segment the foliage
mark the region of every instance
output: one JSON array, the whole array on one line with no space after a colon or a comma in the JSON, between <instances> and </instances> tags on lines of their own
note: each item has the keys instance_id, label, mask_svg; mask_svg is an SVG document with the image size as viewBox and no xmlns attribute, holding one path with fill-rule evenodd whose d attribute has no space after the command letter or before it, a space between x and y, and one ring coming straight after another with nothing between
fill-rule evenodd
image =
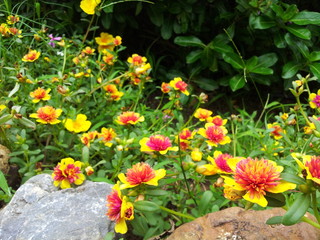
<instances>
[{"instance_id":1,"label":"foliage","mask_svg":"<svg viewBox=\"0 0 320 240\"><path fill-rule=\"evenodd\" d=\"M267 207L282 207L288 210L285 215L270 219L268 223L290 225L304 220L319 229L318 198L320 157L319 152L320 127L318 114L320 107L320 92L309 88L318 79L311 66L318 62L317 52L304 49L305 56L313 60L304 65L306 71L311 72L314 77L293 74L290 89L295 102L284 104L267 99L261 112L248 113L245 109L237 109L237 114L217 113L209 110L208 95L204 93L198 94L186 77L177 73L158 84L152 75L154 64L150 64L150 59L136 53L125 57L121 54L127 50L120 37L104 32L91 36L94 31L93 21L88 21L88 29L84 34L60 35L52 28L27 16L5 13L0 24L1 57L0 80L0 143L11 149L10 164L18 164L23 183L35 174L50 173L56 186L62 188L75 187L83 182L85 178L92 181L102 181L114 184L113 192L108 196L108 217L116 223L116 231L122 233L130 232L145 239L155 236L165 237L171 228L211 212L234 206L257 209ZM200 38L193 36L175 38L175 42L183 47L199 48L187 58L193 63L210 67L200 60L209 50L236 82L243 77L243 81L257 75L271 75L275 64L279 65L279 54L267 52L251 55L251 51L240 52L232 28L224 28L208 47ZM296 8L276 2L271 6L259 6L269 18L286 18L296 24L285 28L295 47L309 39L300 38L309 28L296 27L302 25L317 24L317 20L306 19L304 14L318 16L311 12L296 13ZM103 1L95 8L91 19L105 11L117 7ZM13 194L0 174L0 186L7 200ZM254 27L261 26L266 23L250 12ZM317 222L304 217L307 211L315 215ZM254 7L238 0L239 5L245 9ZM186 1L186 11L193 5L196 1ZM230 86L235 90L241 88L239 84ZM270 23L263 32L275 26ZM109 233L105 239L111 239L113 234ZM191 73L192 79L197 75ZM192 69L198 68L191 64Z\"/></svg>"}]
</instances>

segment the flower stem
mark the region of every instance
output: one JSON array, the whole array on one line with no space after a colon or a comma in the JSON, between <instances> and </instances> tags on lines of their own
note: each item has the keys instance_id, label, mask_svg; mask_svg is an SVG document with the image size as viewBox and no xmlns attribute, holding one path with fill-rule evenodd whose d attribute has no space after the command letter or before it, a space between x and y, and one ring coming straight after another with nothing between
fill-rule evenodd
<instances>
[{"instance_id":1,"label":"flower stem","mask_svg":"<svg viewBox=\"0 0 320 240\"><path fill-rule=\"evenodd\" d=\"M94 19L95 14L93 14L88 27L86 33L82 42L83 44L85 42L89 32Z\"/></svg>"},{"instance_id":2,"label":"flower stem","mask_svg":"<svg viewBox=\"0 0 320 240\"><path fill-rule=\"evenodd\" d=\"M159 206L160 209L167 212L175 215L178 216L185 218L192 219L190 220L195 220L196 218L190 215L181 213L167 208L162 206Z\"/></svg>"}]
</instances>

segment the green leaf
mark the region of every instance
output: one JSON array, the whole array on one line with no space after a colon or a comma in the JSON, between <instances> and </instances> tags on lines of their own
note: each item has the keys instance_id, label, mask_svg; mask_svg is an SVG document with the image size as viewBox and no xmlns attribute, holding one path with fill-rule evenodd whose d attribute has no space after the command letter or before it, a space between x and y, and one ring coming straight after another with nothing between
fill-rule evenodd
<instances>
[{"instance_id":1,"label":"green leaf","mask_svg":"<svg viewBox=\"0 0 320 240\"><path fill-rule=\"evenodd\" d=\"M191 51L186 57L186 61L188 64L192 63L196 61L200 58L202 54L202 50L198 49L199 50Z\"/></svg>"},{"instance_id":2,"label":"green leaf","mask_svg":"<svg viewBox=\"0 0 320 240\"><path fill-rule=\"evenodd\" d=\"M299 70L301 66L300 64L292 61L287 63L283 66L282 73L282 78L287 79L293 77Z\"/></svg>"},{"instance_id":3,"label":"green leaf","mask_svg":"<svg viewBox=\"0 0 320 240\"><path fill-rule=\"evenodd\" d=\"M8 96L9 98L13 96L19 89L20 88L20 84L18 83L16 83L15 86L10 92Z\"/></svg>"},{"instance_id":4,"label":"green leaf","mask_svg":"<svg viewBox=\"0 0 320 240\"><path fill-rule=\"evenodd\" d=\"M87 146L84 146L82 149L82 161L86 163L90 162L89 161L90 156L89 149Z\"/></svg>"},{"instance_id":5,"label":"green leaf","mask_svg":"<svg viewBox=\"0 0 320 240\"><path fill-rule=\"evenodd\" d=\"M309 66L312 73L314 75L319 79L320 79L320 63L314 62L309 65Z\"/></svg>"},{"instance_id":6,"label":"green leaf","mask_svg":"<svg viewBox=\"0 0 320 240\"><path fill-rule=\"evenodd\" d=\"M240 57L240 56L235 53L225 53L222 55L224 60L228 63L232 65L235 69L244 69L245 66L244 65L241 58Z\"/></svg>"},{"instance_id":7,"label":"green leaf","mask_svg":"<svg viewBox=\"0 0 320 240\"><path fill-rule=\"evenodd\" d=\"M290 26L286 26L286 28L289 32L298 37L302 39L309 40L311 39L311 34L310 30L305 28L292 25Z\"/></svg>"},{"instance_id":8,"label":"green leaf","mask_svg":"<svg viewBox=\"0 0 320 240\"><path fill-rule=\"evenodd\" d=\"M257 56L254 56L252 57L245 62L246 67L249 72L251 72L251 70L255 68L258 63L259 60Z\"/></svg>"},{"instance_id":9,"label":"green leaf","mask_svg":"<svg viewBox=\"0 0 320 240\"><path fill-rule=\"evenodd\" d=\"M307 44L305 44L300 41L296 41L295 45L299 52L306 58L308 58L309 54L309 50L307 46L305 45Z\"/></svg>"},{"instance_id":10,"label":"green leaf","mask_svg":"<svg viewBox=\"0 0 320 240\"><path fill-rule=\"evenodd\" d=\"M307 25L309 24L320 25L320 13L318 12L301 11L292 18L291 17L290 21L298 25Z\"/></svg>"},{"instance_id":11,"label":"green leaf","mask_svg":"<svg viewBox=\"0 0 320 240\"><path fill-rule=\"evenodd\" d=\"M259 74L264 75L269 75L273 74L273 70L269 68L261 67L257 68L255 68L250 71L250 72Z\"/></svg>"},{"instance_id":12,"label":"green leaf","mask_svg":"<svg viewBox=\"0 0 320 240\"><path fill-rule=\"evenodd\" d=\"M32 129L36 129L36 124L32 121L27 118L23 117L21 118L20 119L19 117L18 122L27 127Z\"/></svg>"},{"instance_id":13,"label":"green leaf","mask_svg":"<svg viewBox=\"0 0 320 240\"><path fill-rule=\"evenodd\" d=\"M234 52L232 47L227 44L225 44L229 42L229 39L226 38L225 35L220 34L216 36L208 45L210 48L217 52L222 53Z\"/></svg>"},{"instance_id":14,"label":"green leaf","mask_svg":"<svg viewBox=\"0 0 320 240\"><path fill-rule=\"evenodd\" d=\"M282 220L283 216L276 216L269 218L266 222L266 224L271 225L281 224L282 222Z\"/></svg>"},{"instance_id":15,"label":"green leaf","mask_svg":"<svg viewBox=\"0 0 320 240\"><path fill-rule=\"evenodd\" d=\"M299 185L301 184L305 184L306 183L304 179L294 174L288 173L281 173L280 177L285 181Z\"/></svg>"},{"instance_id":16,"label":"green leaf","mask_svg":"<svg viewBox=\"0 0 320 240\"><path fill-rule=\"evenodd\" d=\"M7 181L2 171L0 169L0 188L4 191L6 195L11 196L11 192L9 187L7 183Z\"/></svg>"},{"instance_id":17,"label":"green leaf","mask_svg":"<svg viewBox=\"0 0 320 240\"><path fill-rule=\"evenodd\" d=\"M174 39L174 43L178 45L186 47L193 46L200 47L204 48L205 46L200 39L194 36L179 36Z\"/></svg>"},{"instance_id":18,"label":"green leaf","mask_svg":"<svg viewBox=\"0 0 320 240\"><path fill-rule=\"evenodd\" d=\"M134 203L134 208L142 212L146 211L147 212L151 212L159 210L159 206L155 203L150 201L137 201L135 202Z\"/></svg>"},{"instance_id":19,"label":"green leaf","mask_svg":"<svg viewBox=\"0 0 320 240\"><path fill-rule=\"evenodd\" d=\"M284 22L286 22L292 19L298 12L299 11L296 5L295 4L291 4L280 17L281 17Z\"/></svg>"},{"instance_id":20,"label":"green leaf","mask_svg":"<svg viewBox=\"0 0 320 240\"><path fill-rule=\"evenodd\" d=\"M214 79L208 78L198 78L197 80L193 80L193 82L197 83L199 87L205 90L209 91L213 91L219 88L219 86L218 82L213 80Z\"/></svg>"},{"instance_id":21,"label":"green leaf","mask_svg":"<svg viewBox=\"0 0 320 240\"><path fill-rule=\"evenodd\" d=\"M163 23L163 13L161 8L156 7L152 6L153 7L148 8L147 12L149 16L149 18L154 25L158 27L160 27Z\"/></svg>"},{"instance_id":22,"label":"green leaf","mask_svg":"<svg viewBox=\"0 0 320 240\"><path fill-rule=\"evenodd\" d=\"M269 18L270 17L262 16L257 16L253 14L251 14L249 20L250 27L252 27L254 29L267 29L276 26L276 24L274 20Z\"/></svg>"},{"instance_id":23,"label":"green leaf","mask_svg":"<svg viewBox=\"0 0 320 240\"><path fill-rule=\"evenodd\" d=\"M317 61L319 61L320 59L320 51L314 51L310 53L308 57L308 60L312 62Z\"/></svg>"},{"instance_id":24,"label":"green leaf","mask_svg":"<svg viewBox=\"0 0 320 240\"><path fill-rule=\"evenodd\" d=\"M163 25L161 27L161 35L163 39L167 40L171 38L172 34L172 27L173 25L170 19L165 19Z\"/></svg>"},{"instance_id":25,"label":"green leaf","mask_svg":"<svg viewBox=\"0 0 320 240\"><path fill-rule=\"evenodd\" d=\"M213 197L213 195L212 191L208 190L209 191L205 191L202 195L201 199L200 200L199 207L199 211L200 215L202 215L206 213L206 209L209 207L211 207L210 202Z\"/></svg>"},{"instance_id":26,"label":"green leaf","mask_svg":"<svg viewBox=\"0 0 320 240\"><path fill-rule=\"evenodd\" d=\"M203 49L203 51L201 57L201 61L203 65L209 68L215 69L217 64L216 58L212 49L207 46Z\"/></svg>"},{"instance_id":27,"label":"green leaf","mask_svg":"<svg viewBox=\"0 0 320 240\"><path fill-rule=\"evenodd\" d=\"M311 198L310 194L301 194L301 195L297 197L292 205L283 217L282 222L283 225L288 226L293 225L299 222L300 220L304 215L307 211L309 207L311 202Z\"/></svg>"},{"instance_id":28,"label":"green leaf","mask_svg":"<svg viewBox=\"0 0 320 240\"><path fill-rule=\"evenodd\" d=\"M234 91L235 91L242 88L243 86L244 88L245 83L246 83L243 75L237 74L239 75L236 75L229 80L229 85L233 92Z\"/></svg>"},{"instance_id":29,"label":"green leaf","mask_svg":"<svg viewBox=\"0 0 320 240\"><path fill-rule=\"evenodd\" d=\"M0 117L0 125L4 124L11 119L12 119L12 115L10 114L6 114Z\"/></svg>"},{"instance_id":30,"label":"green leaf","mask_svg":"<svg viewBox=\"0 0 320 240\"><path fill-rule=\"evenodd\" d=\"M259 61L257 67L263 67L267 68L273 66L278 60L278 58L276 54L274 53L269 53L262 55L258 57Z\"/></svg>"},{"instance_id":31,"label":"green leaf","mask_svg":"<svg viewBox=\"0 0 320 240\"><path fill-rule=\"evenodd\" d=\"M169 192L164 190L158 189L150 189L152 190L147 190L146 193L147 195L158 196L162 196L170 194L168 193Z\"/></svg>"},{"instance_id":32,"label":"green leaf","mask_svg":"<svg viewBox=\"0 0 320 240\"><path fill-rule=\"evenodd\" d=\"M266 200L267 198L268 204L267 206L272 207L281 207L285 205L286 204L286 200L283 194L281 193L273 193L267 192L266 197L265 195Z\"/></svg>"}]
</instances>

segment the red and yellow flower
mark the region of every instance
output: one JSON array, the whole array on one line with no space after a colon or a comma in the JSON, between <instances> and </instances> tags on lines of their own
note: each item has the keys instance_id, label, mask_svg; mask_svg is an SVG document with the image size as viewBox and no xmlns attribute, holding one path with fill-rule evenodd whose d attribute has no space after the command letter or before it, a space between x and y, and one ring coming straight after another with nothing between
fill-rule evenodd
<instances>
[{"instance_id":1,"label":"red and yellow flower","mask_svg":"<svg viewBox=\"0 0 320 240\"><path fill-rule=\"evenodd\" d=\"M52 124L50 125L56 124L61 122L61 120L58 120L58 118L61 114L62 113L62 109L56 109L50 106L46 106L39 108L37 111L37 113L33 113L29 115L31 116L29 117L38 119L36 121L41 123L44 124Z\"/></svg>"},{"instance_id":2,"label":"red and yellow flower","mask_svg":"<svg viewBox=\"0 0 320 240\"><path fill-rule=\"evenodd\" d=\"M227 122L229 120L225 119L222 119L220 115L215 115L217 116L209 117L205 120L209 123L213 123L217 126L224 126Z\"/></svg>"},{"instance_id":3,"label":"red and yellow flower","mask_svg":"<svg viewBox=\"0 0 320 240\"><path fill-rule=\"evenodd\" d=\"M83 175L81 171L82 163L79 161L74 161L74 159L70 158L65 158L60 160L62 161L54 168L54 172L52 173L52 177L54 181L54 185L63 189L70 188L72 184L79 185L80 185L84 182L85 178L84 173Z\"/></svg>"},{"instance_id":4,"label":"red and yellow flower","mask_svg":"<svg viewBox=\"0 0 320 240\"><path fill-rule=\"evenodd\" d=\"M105 128L104 126L101 130L101 132L99 134L99 138L102 138L102 140L101 140L105 145L106 146L110 147L114 144L111 142L117 135L113 128Z\"/></svg>"},{"instance_id":5,"label":"red and yellow flower","mask_svg":"<svg viewBox=\"0 0 320 240\"><path fill-rule=\"evenodd\" d=\"M139 55L137 54L132 54L132 56L127 59L127 62L134 66L139 66L143 65L147 62L147 58Z\"/></svg>"},{"instance_id":6,"label":"red and yellow flower","mask_svg":"<svg viewBox=\"0 0 320 240\"><path fill-rule=\"evenodd\" d=\"M50 100L51 99L51 95L50 97L49 93L51 90L50 88L46 90L42 88L38 87L35 91L32 92L31 91L29 95L33 98L32 102L37 103L41 100L44 101Z\"/></svg>"},{"instance_id":7,"label":"red and yellow flower","mask_svg":"<svg viewBox=\"0 0 320 240\"><path fill-rule=\"evenodd\" d=\"M274 193L279 193L284 192L288 190L296 188L296 184L291 183L284 181L280 178L280 174L283 170L283 166L278 166L274 161L264 159L258 160L259 159L246 158L238 162L234 170L234 178L223 176L225 184L224 186L231 188L235 190L244 192L243 198L248 201L259 205L263 207L266 207L268 203L265 197L267 192Z\"/></svg>"},{"instance_id":8,"label":"red and yellow flower","mask_svg":"<svg viewBox=\"0 0 320 240\"><path fill-rule=\"evenodd\" d=\"M194 114L194 117L199 119L200 121L204 121L209 118L212 114L213 112L209 110L201 108L198 108Z\"/></svg>"},{"instance_id":9,"label":"red and yellow flower","mask_svg":"<svg viewBox=\"0 0 320 240\"><path fill-rule=\"evenodd\" d=\"M22 61L27 62L33 62L38 59L41 53L35 50L30 49L28 53L22 58Z\"/></svg>"},{"instance_id":10,"label":"red and yellow flower","mask_svg":"<svg viewBox=\"0 0 320 240\"><path fill-rule=\"evenodd\" d=\"M92 132L83 133L81 137L80 138L81 142L87 146L88 147L90 147L90 143L92 143L95 139L99 137L99 133L96 131L90 131Z\"/></svg>"},{"instance_id":11,"label":"red and yellow flower","mask_svg":"<svg viewBox=\"0 0 320 240\"><path fill-rule=\"evenodd\" d=\"M306 172L306 174L305 178L313 181L318 184L320 184L320 156L304 155L300 155L296 153L293 153L291 154L298 164L300 168ZM298 158L301 157L302 159L302 161Z\"/></svg>"},{"instance_id":12,"label":"red and yellow flower","mask_svg":"<svg viewBox=\"0 0 320 240\"><path fill-rule=\"evenodd\" d=\"M216 126L215 124L211 123L206 123L205 126L205 128L200 128L198 132L200 132L198 133L207 139L209 140L205 141L211 146L213 146L215 147L219 145L223 145L231 142L231 141L230 137L226 135L228 133L227 129L223 126Z\"/></svg>"},{"instance_id":13,"label":"red and yellow flower","mask_svg":"<svg viewBox=\"0 0 320 240\"><path fill-rule=\"evenodd\" d=\"M91 122L87 120L87 116L83 114L78 114L75 120L69 118L64 120L64 122L63 122L65 127L68 131L77 133L81 132L85 132L86 131L90 128L91 124Z\"/></svg>"},{"instance_id":14,"label":"red and yellow flower","mask_svg":"<svg viewBox=\"0 0 320 240\"><path fill-rule=\"evenodd\" d=\"M130 111L126 111L128 112L124 112L120 115L119 115L115 121L117 123L121 125L134 125L138 123L139 122L143 122L145 120L143 116L141 116L139 115L141 114Z\"/></svg>"},{"instance_id":15,"label":"red and yellow flower","mask_svg":"<svg viewBox=\"0 0 320 240\"><path fill-rule=\"evenodd\" d=\"M109 218L110 220L115 221L115 232L119 233L124 234L128 231L128 228L126 222L128 220L133 220L134 218L134 207L132 203L127 200L129 199L125 196L122 196L122 194L120 190L120 182L118 182L118 183L114 185L113 189L110 195L107 196L107 204L108 210L106 214Z\"/></svg>"},{"instance_id":16,"label":"red and yellow flower","mask_svg":"<svg viewBox=\"0 0 320 240\"><path fill-rule=\"evenodd\" d=\"M153 135L155 136L146 137L140 140L140 147L141 145L140 151L145 152L158 152L161 154L166 154L168 150L173 151L178 151L178 147L172 147L172 145L170 140L168 137L161 135Z\"/></svg>"},{"instance_id":17,"label":"red and yellow flower","mask_svg":"<svg viewBox=\"0 0 320 240\"><path fill-rule=\"evenodd\" d=\"M124 184L121 184L120 189L131 188L135 187L139 185L144 184L155 186L158 186L158 181L163 178L164 178L166 174L166 170L165 169L161 169L155 170L151 168L149 164L142 162L136 164L132 166L132 168L127 170L126 174L122 173L121 172L118 176L119 180Z\"/></svg>"},{"instance_id":18,"label":"red and yellow flower","mask_svg":"<svg viewBox=\"0 0 320 240\"><path fill-rule=\"evenodd\" d=\"M98 50L99 52L105 50L113 51L115 46L114 41L114 36L108 33L102 32L101 34L100 32L100 37L96 37L95 40L98 45L99 45Z\"/></svg>"},{"instance_id":19,"label":"red and yellow flower","mask_svg":"<svg viewBox=\"0 0 320 240\"><path fill-rule=\"evenodd\" d=\"M174 89L181 92L186 95L188 96L189 94L188 89L187 91L188 84L183 81L180 77L177 77L175 78L169 82L169 85Z\"/></svg>"},{"instance_id":20,"label":"red and yellow flower","mask_svg":"<svg viewBox=\"0 0 320 240\"><path fill-rule=\"evenodd\" d=\"M311 93L309 96L309 101L310 99L309 103L310 107L316 109L314 108L318 108L319 110L320 106L320 88L317 92L317 94L315 93Z\"/></svg>"},{"instance_id":21,"label":"red and yellow flower","mask_svg":"<svg viewBox=\"0 0 320 240\"><path fill-rule=\"evenodd\" d=\"M216 169L217 173L222 174L231 174L233 173L232 166L235 166L239 161L243 159L242 157L233 157L232 155L225 153L220 152L222 151L214 151L214 153L213 157L209 156L207 158Z\"/></svg>"},{"instance_id":22,"label":"red and yellow flower","mask_svg":"<svg viewBox=\"0 0 320 240\"><path fill-rule=\"evenodd\" d=\"M275 122L271 124L267 124L267 128L273 130L270 133L271 137L272 135L274 139L277 140L281 139L286 132L286 131L282 129L280 125L276 122Z\"/></svg>"},{"instance_id":23,"label":"red and yellow flower","mask_svg":"<svg viewBox=\"0 0 320 240\"><path fill-rule=\"evenodd\" d=\"M89 55L93 55L95 51L96 50L88 46L86 46L82 51L82 53Z\"/></svg>"},{"instance_id":24,"label":"red and yellow flower","mask_svg":"<svg viewBox=\"0 0 320 240\"><path fill-rule=\"evenodd\" d=\"M169 93L171 89L170 88L170 84L168 83L162 82L161 87L161 91L164 93Z\"/></svg>"}]
</instances>

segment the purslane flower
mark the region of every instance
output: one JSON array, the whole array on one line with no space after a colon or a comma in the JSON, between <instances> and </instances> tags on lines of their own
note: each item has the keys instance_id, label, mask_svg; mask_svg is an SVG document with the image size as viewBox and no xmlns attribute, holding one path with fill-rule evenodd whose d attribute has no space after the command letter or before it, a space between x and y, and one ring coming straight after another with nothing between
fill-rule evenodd
<instances>
[{"instance_id":1,"label":"purslane flower","mask_svg":"<svg viewBox=\"0 0 320 240\"><path fill-rule=\"evenodd\" d=\"M207 160L208 159L216 169L217 173L222 174L232 174L233 172L232 167L236 165L239 161L243 159L244 158L238 157L234 157L229 154L225 153L223 153L220 151L214 151L214 157L208 156Z\"/></svg>"},{"instance_id":2,"label":"purslane flower","mask_svg":"<svg viewBox=\"0 0 320 240\"><path fill-rule=\"evenodd\" d=\"M79 161L74 161L74 159L70 158L65 158L60 160L62 161L54 168L54 172L52 173L52 177L54 181L54 185L63 189L70 188L72 184L80 185L84 182L85 178L84 174L82 174L81 169L82 163Z\"/></svg>"},{"instance_id":3,"label":"purslane flower","mask_svg":"<svg viewBox=\"0 0 320 240\"><path fill-rule=\"evenodd\" d=\"M101 3L101 0L82 0L80 3L80 7L83 11L89 15L93 15L95 12L96 7Z\"/></svg>"},{"instance_id":4,"label":"purslane flower","mask_svg":"<svg viewBox=\"0 0 320 240\"><path fill-rule=\"evenodd\" d=\"M109 218L110 220L115 221L115 232L119 233L124 234L128 231L128 228L126 222L128 220L133 220L134 218L134 207L132 203L128 201L127 197L126 196L122 196L122 194L120 190L120 182L118 182L118 183L114 185L113 189L110 195L107 196L107 204L108 210L106 214Z\"/></svg>"},{"instance_id":5,"label":"purslane flower","mask_svg":"<svg viewBox=\"0 0 320 240\"><path fill-rule=\"evenodd\" d=\"M138 113L137 113L130 111L126 111L128 112L124 112L120 115L119 115L115 121L117 123L121 125L134 125L138 123L139 122L143 122L145 118Z\"/></svg>"},{"instance_id":6,"label":"purslane flower","mask_svg":"<svg viewBox=\"0 0 320 240\"><path fill-rule=\"evenodd\" d=\"M276 122L275 122L271 124L267 124L267 128L273 130L270 133L270 135L274 137L275 140L278 140L282 138L284 136L281 134L285 134L286 132L286 131L282 129L280 125Z\"/></svg>"},{"instance_id":7,"label":"purslane flower","mask_svg":"<svg viewBox=\"0 0 320 240\"><path fill-rule=\"evenodd\" d=\"M304 177L313 181L318 184L320 184L320 156L302 155L301 154L302 159L302 163L301 161L298 157L298 154L296 153L291 153L292 157L295 159L298 164L300 168L306 172Z\"/></svg>"},{"instance_id":8,"label":"purslane flower","mask_svg":"<svg viewBox=\"0 0 320 240\"><path fill-rule=\"evenodd\" d=\"M316 108L320 108L320 88L317 92L317 94L315 93L311 93L309 96L309 100L310 100L309 104L311 108L315 109Z\"/></svg>"},{"instance_id":9,"label":"purslane flower","mask_svg":"<svg viewBox=\"0 0 320 240\"><path fill-rule=\"evenodd\" d=\"M41 123L44 124L52 124L50 125L56 124L61 122L61 120L58 120L58 118L61 114L62 113L62 109L56 109L50 106L46 106L39 108L37 111L37 113L33 113L29 115L31 116L29 117L38 119L36 121Z\"/></svg>"},{"instance_id":10,"label":"purslane flower","mask_svg":"<svg viewBox=\"0 0 320 240\"><path fill-rule=\"evenodd\" d=\"M166 169L161 169L155 170L151 168L149 164L142 162L136 164L132 166L132 168L127 170L126 174L122 173L121 172L118 176L119 179L123 184L120 185L120 189L131 188L135 187L139 185L144 184L155 186L158 186L158 181L164 177L165 177L166 173Z\"/></svg>"},{"instance_id":11,"label":"purslane flower","mask_svg":"<svg viewBox=\"0 0 320 240\"><path fill-rule=\"evenodd\" d=\"M83 114L78 114L75 120L69 118L64 120L64 122L63 122L65 127L68 131L77 133L81 132L85 132L86 131L90 128L91 124L91 122L87 120L87 116Z\"/></svg>"},{"instance_id":12,"label":"purslane flower","mask_svg":"<svg viewBox=\"0 0 320 240\"><path fill-rule=\"evenodd\" d=\"M140 151L145 152L158 152L161 154L166 154L168 150L174 151L178 151L178 147L173 147L169 138L162 135L153 135L155 136L151 136L148 138L146 137L140 140L140 147L141 145Z\"/></svg>"},{"instance_id":13,"label":"purslane flower","mask_svg":"<svg viewBox=\"0 0 320 240\"><path fill-rule=\"evenodd\" d=\"M268 203L265 197L267 192L276 193L281 193L291 189L296 189L296 184L291 183L284 181L280 178L280 174L283 170L283 166L278 166L274 161L263 159L259 160L257 159L247 158L238 162L235 169L234 174L234 179L226 176L222 176L224 179L226 187L231 187L235 190L240 191L244 191L243 198L248 201L255 203L263 207L266 207Z\"/></svg>"},{"instance_id":14,"label":"purslane flower","mask_svg":"<svg viewBox=\"0 0 320 240\"><path fill-rule=\"evenodd\" d=\"M189 94L188 89L187 91L188 84L183 81L180 77L177 77L175 78L169 82L169 85L174 89L179 91L188 96Z\"/></svg>"},{"instance_id":15,"label":"purslane flower","mask_svg":"<svg viewBox=\"0 0 320 240\"><path fill-rule=\"evenodd\" d=\"M231 142L231 141L230 137L226 135L228 133L227 129L223 126L216 126L215 124L211 123L206 123L205 126L205 128L200 128L198 132L201 135L207 139L209 140L205 141L211 146L213 146L215 147L219 145L223 145Z\"/></svg>"},{"instance_id":16,"label":"purslane flower","mask_svg":"<svg viewBox=\"0 0 320 240\"><path fill-rule=\"evenodd\" d=\"M209 117L205 120L209 123L213 123L217 126L224 126L227 122L229 120L225 119L222 119L220 115L215 115L217 116Z\"/></svg>"},{"instance_id":17,"label":"purslane flower","mask_svg":"<svg viewBox=\"0 0 320 240\"><path fill-rule=\"evenodd\" d=\"M27 62L33 62L38 59L41 53L35 50L30 49L28 53L22 58L22 61Z\"/></svg>"},{"instance_id":18,"label":"purslane flower","mask_svg":"<svg viewBox=\"0 0 320 240\"><path fill-rule=\"evenodd\" d=\"M98 139L99 133L96 131L90 131L92 132L83 133L81 137L80 138L82 143L86 145L88 147L90 147L90 143L92 143L97 137Z\"/></svg>"},{"instance_id":19,"label":"purslane flower","mask_svg":"<svg viewBox=\"0 0 320 240\"><path fill-rule=\"evenodd\" d=\"M194 114L194 117L199 119L200 121L204 121L209 118L212 114L213 112L209 110L201 108L198 108Z\"/></svg>"},{"instance_id":20,"label":"purslane flower","mask_svg":"<svg viewBox=\"0 0 320 240\"><path fill-rule=\"evenodd\" d=\"M101 133L99 133L99 138L102 138L102 140L101 140L105 145L106 146L110 147L114 144L111 142L117 135L113 128L107 128L103 127L101 130Z\"/></svg>"},{"instance_id":21,"label":"purslane flower","mask_svg":"<svg viewBox=\"0 0 320 240\"><path fill-rule=\"evenodd\" d=\"M49 93L51 90L50 88L46 90L42 88L38 87L35 91L32 92L31 91L29 95L33 98L32 102L34 103L38 103L40 100L45 101L49 100L51 99L51 95L50 97Z\"/></svg>"},{"instance_id":22,"label":"purslane flower","mask_svg":"<svg viewBox=\"0 0 320 240\"><path fill-rule=\"evenodd\" d=\"M53 37L53 34L49 34L48 36L50 39L48 44L53 47L55 47L55 41L59 41L63 38L61 37Z\"/></svg>"}]
</instances>

